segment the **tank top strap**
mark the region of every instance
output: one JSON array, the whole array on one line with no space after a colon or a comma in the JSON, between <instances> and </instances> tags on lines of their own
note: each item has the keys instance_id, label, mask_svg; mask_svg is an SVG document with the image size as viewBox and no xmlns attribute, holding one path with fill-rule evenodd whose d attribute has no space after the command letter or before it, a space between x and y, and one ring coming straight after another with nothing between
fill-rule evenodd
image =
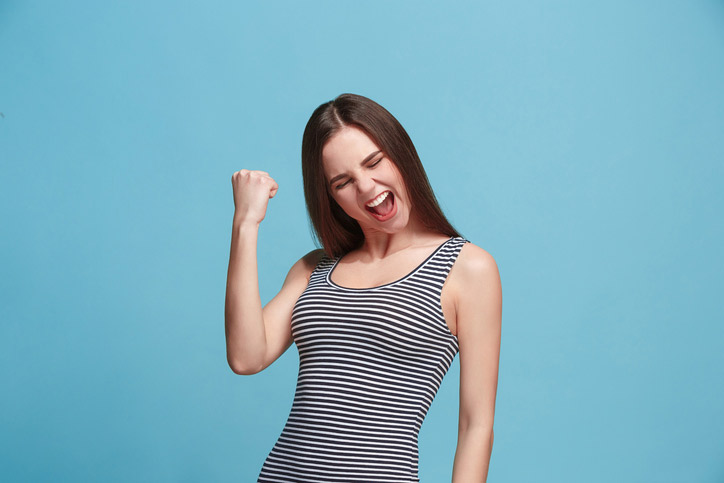
<instances>
[{"instance_id":1,"label":"tank top strap","mask_svg":"<svg viewBox=\"0 0 724 483\"><path fill-rule=\"evenodd\" d=\"M428 284L432 284L441 290L444 283L461 250L465 243L470 243L465 237L458 236L450 239L441 246L430 258L413 276Z\"/></svg>"},{"instance_id":2,"label":"tank top strap","mask_svg":"<svg viewBox=\"0 0 724 483\"><path fill-rule=\"evenodd\" d=\"M314 281L312 280L324 279L329 271L335 263L336 259L331 257L325 253L320 257L320 258L312 272L310 276L310 282Z\"/></svg>"}]
</instances>

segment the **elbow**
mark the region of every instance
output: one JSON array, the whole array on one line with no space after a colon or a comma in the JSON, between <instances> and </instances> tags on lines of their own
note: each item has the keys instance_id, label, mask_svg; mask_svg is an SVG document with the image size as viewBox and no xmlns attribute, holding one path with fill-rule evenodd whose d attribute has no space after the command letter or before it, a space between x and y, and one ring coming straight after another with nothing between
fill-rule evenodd
<instances>
[{"instance_id":1,"label":"elbow","mask_svg":"<svg viewBox=\"0 0 724 483\"><path fill-rule=\"evenodd\" d=\"M261 364L244 364L238 361L232 359L228 359L227 361L230 368L235 374L240 375L253 375L261 372L265 367Z\"/></svg>"},{"instance_id":2,"label":"elbow","mask_svg":"<svg viewBox=\"0 0 724 483\"><path fill-rule=\"evenodd\" d=\"M227 344L226 351L226 356L228 365L233 372L238 375L252 375L261 372L266 366L264 362L266 358L263 351L244 351Z\"/></svg>"}]
</instances>

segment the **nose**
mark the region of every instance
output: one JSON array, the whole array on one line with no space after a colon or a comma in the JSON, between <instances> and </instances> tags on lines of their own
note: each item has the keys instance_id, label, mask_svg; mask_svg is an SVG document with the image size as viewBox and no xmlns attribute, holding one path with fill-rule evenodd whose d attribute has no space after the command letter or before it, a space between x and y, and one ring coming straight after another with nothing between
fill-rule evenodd
<instances>
[{"instance_id":1,"label":"nose","mask_svg":"<svg viewBox=\"0 0 724 483\"><path fill-rule=\"evenodd\" d=\"M372 177L366 174L358 176L357 185L358 191L363 198L366 194L369 197L373 196L377 193L374 193L376 183Z\"/></svg>"}]
</instances>

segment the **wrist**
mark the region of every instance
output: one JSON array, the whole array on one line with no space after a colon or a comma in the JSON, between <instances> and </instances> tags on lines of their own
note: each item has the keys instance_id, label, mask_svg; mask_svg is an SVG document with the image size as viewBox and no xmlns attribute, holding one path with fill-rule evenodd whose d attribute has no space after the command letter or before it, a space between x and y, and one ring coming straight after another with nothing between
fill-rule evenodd
<instances>
[{"instance_id":1,"label":"wrist","mask_svg":"<svg viewBox=\"0 0 724 483\"><path fill-rule=\"evenodd\" d=\"M246 232L251 231L258 231L260 223L256 221L247 219L235 214L233 220L233 229L236 231Z\"/></svg>"}]
</instances>

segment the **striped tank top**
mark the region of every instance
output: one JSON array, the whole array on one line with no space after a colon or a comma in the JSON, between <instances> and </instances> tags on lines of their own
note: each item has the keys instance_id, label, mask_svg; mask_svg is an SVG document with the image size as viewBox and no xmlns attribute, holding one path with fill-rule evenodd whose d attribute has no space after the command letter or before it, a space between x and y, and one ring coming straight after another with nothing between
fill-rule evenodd
<instances>
[{"instance_id":1,"label":"striped tank top","mask_svg":"<svg viewBox=\"0 0 724 483\"><path fill-rule=\"evenodd\" d=\"M452 237L442 244L412 272L397 281L370 288L346 288L336 284L329 278L341 257L331 258L324 254L311 274L308 285L294 306L291 322L292 337L299 351L299 371L293 404L285 426L262 466L257 482L418 482L418 433L442 381L459 349L457 337L450 332L445 321L440 300L442 287L463 245L469 241L461 237Z\"/></svg>"}]
</instances>

